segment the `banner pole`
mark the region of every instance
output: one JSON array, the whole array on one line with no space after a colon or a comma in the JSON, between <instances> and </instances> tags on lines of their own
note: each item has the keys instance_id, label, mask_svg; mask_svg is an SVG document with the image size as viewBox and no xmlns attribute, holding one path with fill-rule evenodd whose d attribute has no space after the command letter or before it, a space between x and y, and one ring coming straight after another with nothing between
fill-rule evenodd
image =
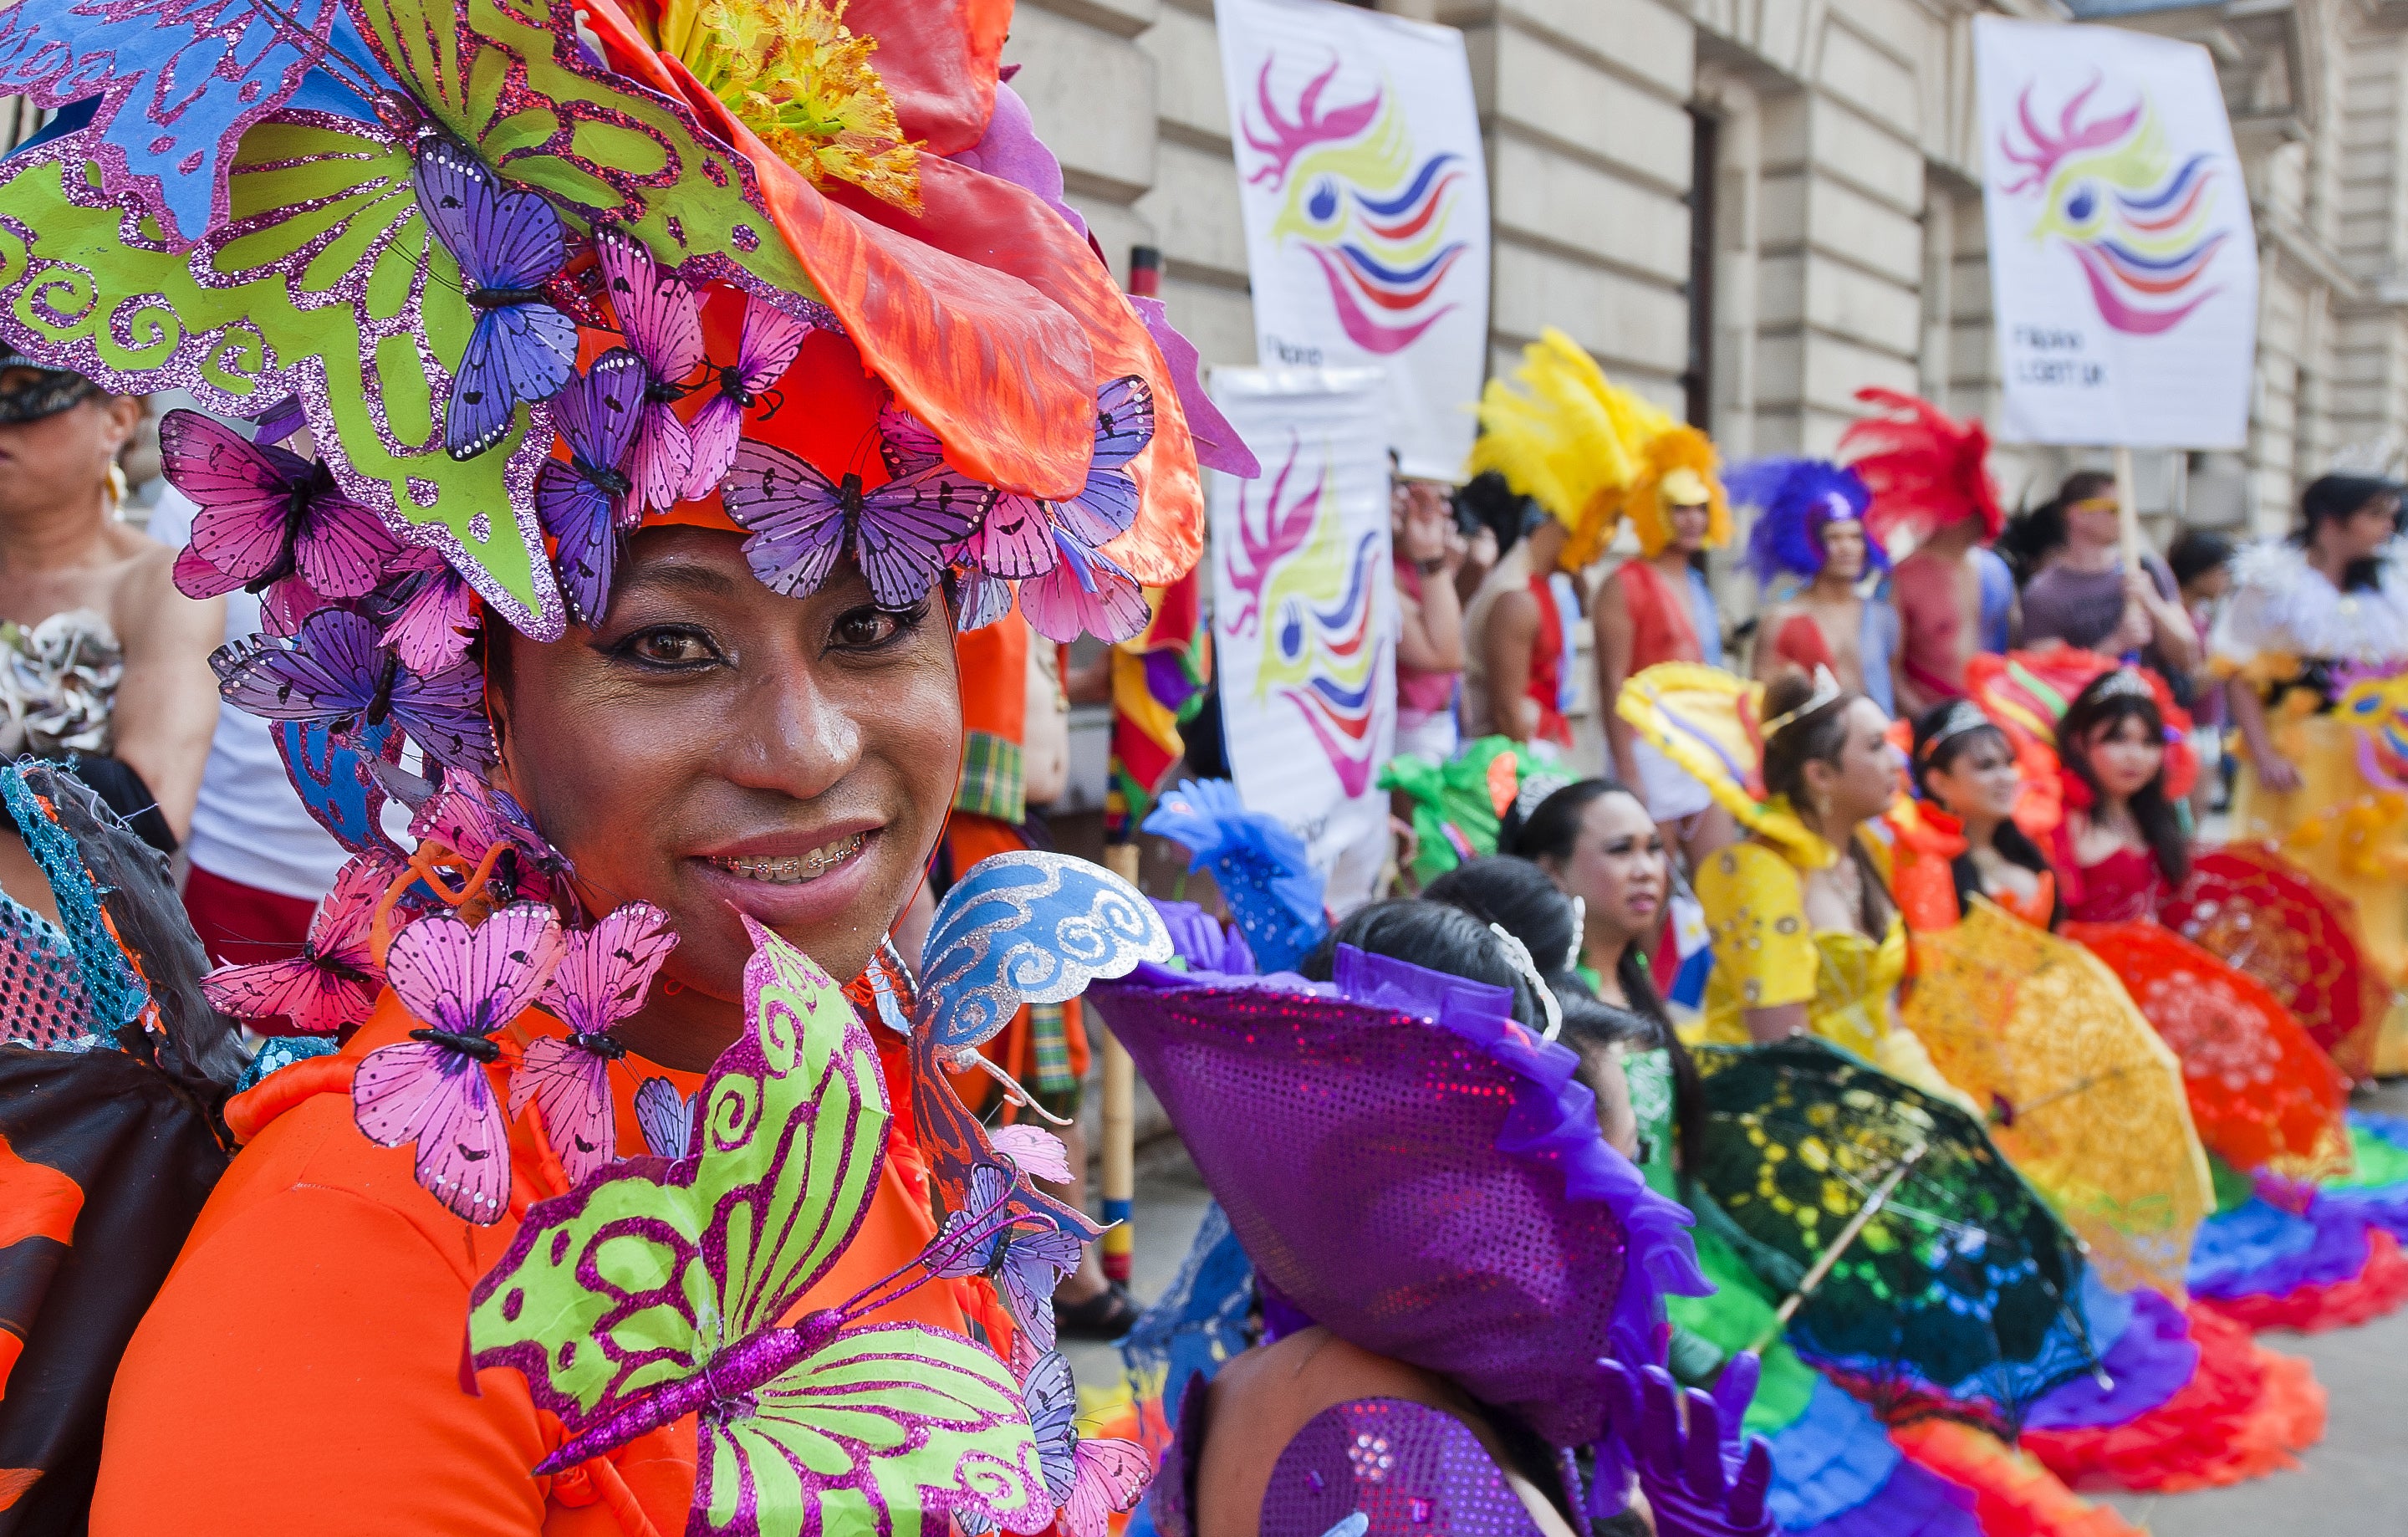
<instances>
[{"instance_id":1,"label":"banner pole","mask_svg":"<svg viewBox=\"0 0 2408 1537\"><path fill-rule=\"evenodd\" d=\"M1101 1215L1110 1226L1100 1240L1102 1265L1107 1280L1125 1284L1132 1276L1134 1241L1133 1228L1135 1095L1134 1060L1106 1023L1102 1047L1101 1119ZM1134 841L1112 843L1106 850L1107 867L1135 885L1139 879L1140 849Z\"/></svg>"},{"instance_id":2,"label":"banner pole","mask_svg":"<svg viewBox=\"0 0 2408 1537\"><path fill-rule=\"evenodd\" d=\"M1101 1216L1110 1225L1100 1240L1101 1262L1107 1280L1125 1286L1133 1275L1135 1074L1133 1059L1106 1023L1102 1049L1100 1181ZM1140 851L1132 820L1133 808L1123 805L1117 819L1108 814L1107 867L1135 886L1140 879ZM1159 296L1162 259L1159 249L1140 244L1130 251L1128 292L1138 296Z\"/></svg>"},{"instance_id":3,"label":"banner pole","mask_svg":"<svg viewBox=\"0 0 2408 1537\"><path fill-rule=\"evenodd\" d=\"M2129 447L2118 445L2114 450L2114 469L2118 503L2121 553L2124 568L2128 574L2142 570L2141 555L2142 546L2132 452Z\"/></svg>"}]
</instances>

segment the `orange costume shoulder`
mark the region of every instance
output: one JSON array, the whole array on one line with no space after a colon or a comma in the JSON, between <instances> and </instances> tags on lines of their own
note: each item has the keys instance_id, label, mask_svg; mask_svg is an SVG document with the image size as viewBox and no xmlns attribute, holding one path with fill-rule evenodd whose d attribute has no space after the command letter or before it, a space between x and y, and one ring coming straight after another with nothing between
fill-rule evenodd
<instances>
[{"instance_id":1,"label":"orange costume shoulder","mask_svg":"<svg viewBox=\"0 0 2408 1537\"><path fill-rule=\"evenodd\" d=\"M486 1369L465 1387L470 1288L507 1250L529 1204L565 1186L531 1113L513 1122L511 1211L493 1227L474 1227L453 1216L415 1183L410 1149L375 1146L353 1124L350 1071L369 1050L401 1040L414 1023L390 993L342 1053L290 1066L228 1107L251 1136L215 1190L125 1356L113 1389L91 1530L98 1537L258 1533L602 1537L682 1530L694 1480L692 1420L653 1431L604 1458L545 1479L529 1472L564 1438L556 1418L536 1408L516 1371ZM853 1243L797 1311L834 1305L908 1262L932 1233L923 1170L897 1126L891 1126L882 1185ZM690 1094L701 1080L630 1058L615 1081L621 1152L644 1151L631 1100L634 1082L657 1073ZM874 1316L964 1330L952 1292L929 1286ZM523 1035L562 1033L551 1017L530 1010L513 1027ZM504 1065L488 1068L505 1096Z\"/></svg>"}]
</instances>

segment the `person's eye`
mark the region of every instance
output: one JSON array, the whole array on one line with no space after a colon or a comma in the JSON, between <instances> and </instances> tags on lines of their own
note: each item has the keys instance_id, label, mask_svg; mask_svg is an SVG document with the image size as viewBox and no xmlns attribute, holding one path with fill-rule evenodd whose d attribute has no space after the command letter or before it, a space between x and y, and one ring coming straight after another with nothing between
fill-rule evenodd
<instances>
[{"instance_id":1,"label":"person's eye","mask_svg":"<svg viewBox=\"0 0 2408 1537\"><path fill-rule=\"evenodd\" d=\"M840 614L831 626L831 640L837 648L853 651L878 651L894 644L916 631L930 611L927 598L900 610L867 604Z\"/></svg>"},{"instance_id":2,"label":"person's eye","mask_svg":"<svg viewBox=\"0 0 2408 1537\"><path fill-rule=\"evenodd\" d=\"M637 631L612 649L619 654L642 665L658 668L685 669L708 665L721 657L718 649L704 631L681 626L657 625Z\"/></svg>"}]
</instances>

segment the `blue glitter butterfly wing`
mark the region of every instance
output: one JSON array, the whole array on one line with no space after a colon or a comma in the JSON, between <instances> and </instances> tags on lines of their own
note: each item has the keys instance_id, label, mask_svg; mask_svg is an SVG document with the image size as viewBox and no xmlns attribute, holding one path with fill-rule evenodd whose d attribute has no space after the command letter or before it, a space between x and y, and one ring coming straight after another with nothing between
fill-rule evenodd
<instances>
[{"instance_id":1,"label":"blue glitter butterfly wing","mask_svg":"<svg viewBox=\"0 0 2408 1537\"><path fill-rule=\"evenodd\" d=\"M401 853L381 830L380 812L389 796L367 766L368 757L396 757L401 748L400 732L390 721L357 729L349 740L337 739L324 722L283 721L276 724L275 739L294 790L313 819L348 850L355 854L374 849Z\"/></svg>"},{"instance_id":2,"label":"blue glitter butterfly wing","mask_svg":"<svg viewBox=\"0 0 2408 1537\"><path fill-rule=\"evenodd\" d=\"M28 93L38 107L56 109L83 106L98 131L93 160L109 198L130 194L143 211L158 215L179 248L229 216L228 171L247 128L283 108L307 108L373 123L373 108L331 74L315 68L316 43L303 43L264 7L195 6L185 0L53 0L48 4L21 4L0 15L0 94ZM370 76L366 49L337 0L290 0L288 15Z\"/></svg>"},{"instance_id":3,"label":"blue glitter butterfly wing","mask_svg":"<svg viewBox=\"0 0 2408 1537\"><path fill-rule=\"evenodd\" d=\"M931 1032L936 1044L949 1051L975 1047L996 1035L1022 1004L1059 1002L1079 995L1092 980L1123 975L1142 961L1166 962L1173 953L1169 935L1158 913L1132 885L1101 868L1066 855L1030 851L994 855L970 868L940 904L924 944L918 1029Z\"/></svg>"}]
</instances>

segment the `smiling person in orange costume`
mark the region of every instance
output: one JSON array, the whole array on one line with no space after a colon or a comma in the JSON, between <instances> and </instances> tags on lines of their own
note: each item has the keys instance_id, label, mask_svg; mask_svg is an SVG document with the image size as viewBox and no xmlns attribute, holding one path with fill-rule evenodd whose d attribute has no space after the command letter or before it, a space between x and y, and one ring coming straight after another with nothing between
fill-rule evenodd
<instances>
[{"instance_id":1,"label":"smiling person in orange costume","mask_svg":"<svg viewBox=\"0 0 2408 1537\"><path fill-rule=\"evenodd\" d=\"M703 7L529 0L552 44L513 90L576 79L681 123L710 182L666 191L636 185L624 219L665 269L729 197L763 269L802 270L810 293L691 264L712 373L657 381L687 426L713 399L736 398L745 436L874 494L917 419L961 478L1035 496L1071 498L1089 480L1100 389L1134 374L1144 387L1152 443L1128 464L1136 519L1100 550L1054 520L1055 602L1098 614L1060 584L1075 564L1086 590L1176 579L1196 557L1201 519L1180 375L1044 187L1025 112L995 112L1008 3L855 3L839 24L827 6L737 5L738 22L809 24L792 56L841 66L728 79ZM743 914L763 922L839 977L862 970L919 882L952 801L964 742L952 625L991 617L1005 570L970 535L995 501L935 548L914 593L874 592L858 504L847 504L832 570L770 561L734 476L664 510L638 504L625 467L579 464L574 438L552 463L616 496L609 582L563 624L542 570L526 634L462 596L482 692L466 719L491 722L490 783L514 796L532 823L516 885L595 914L640 898L664 911L680 941L636 1011L611 1027L617 1154L643 1152L630 1085L652 1075L687 1093L742 1027ZM366 1135L351 1093L362 1058L423 1026L386 990L339 1052L280 1069L227 1107L242 1149L204 1212L119 1371L91 1528L96 1532L579 1533L679 1530L695 1479L689 1421L550 1478L530 1473L563 1437L512 1371L464 1377L467 1298L536 1201L568 1188L553 1142L533 1113L509 1117L507 1208L472 1222L422 1185L425 1159ZM897 1118L880 1190L858 1233L804 1307L848 1296L912 1258L934 1228L896 1039L880 1035ZM771 388L737 389L727 375L748 302L823 317ZM593 211L470 142L502 196L540 190L569 227L573 287ZM572 389L631 334L624 291L602 283L609 317L582 314ZM565 1027L540 1007L498 1027L487 1079L505 1096L511 1059ZM101 310L157 285L150 253L122 251L100 267ZM928 1286L883 1313L962 1330L961 1288ZM440 880L471 919L509 870L448 863ZM382 444L322 429L315 445L350 489ZM313 425L345 423L322 377L292 375ZM446 573L484 593L509 583L456 543ZM431 120L459 132L413 70L370 43ZM459 367L466 328L424 337L437 362ZM246 211L285 191L274 167L251 174ZM268 335L274 356L309 356L310 337ZM552 559L573 592L576 560L557 527ZM202 383L203 406L231 416L245 400ZM524 315L537 302L516 290L486 306ZM247 666L272 644L227 659L230 696ZM481 742L452 740L452 761L482 762ZM502 23L463 5L463 30ZM0 180L0 212L28 200ZM752 179L726 176L731 147Z\"/></svg>"}]
</instances>

